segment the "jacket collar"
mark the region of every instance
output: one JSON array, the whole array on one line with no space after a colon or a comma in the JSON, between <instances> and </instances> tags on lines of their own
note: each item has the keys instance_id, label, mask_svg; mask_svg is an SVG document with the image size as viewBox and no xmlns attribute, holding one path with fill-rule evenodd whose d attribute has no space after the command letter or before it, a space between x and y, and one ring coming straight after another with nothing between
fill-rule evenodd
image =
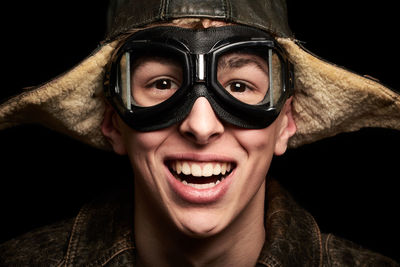
<instances>
[{"instance_id":1,"label":"jacket collar","mask_svg":"<svg viewBox=\"0 0 400 267\"><path fill-rule=\"evenodd\" d=\"M322 242L320 230L316 222L312 216L295 202L287 191L282 188L276 180L269 179L267 186L265 223L266 231L266 240L259 257L258 264L262 266L322 266Z\"/></svg>"},{"instance_id":2,"label":"jacket collar","mask_svg":"<svg viewBox=\"0 0 400 267\"><path fill-rule=\"evenodd\" d=\"M83 207L76 218L69 243L65 262L66 266L103 265L122 254L130 259L124 261L135 262L135 248L132 229L133 216L133 209L131 205L134 197L126 190L126 192L115 194L105 200L98 200ZM322 262L321 235L318 227L313 217L297 205L289 194L275 180L269 179L267 186L266 212L265 216L266 240L258 261L257 266L319 266Z\"/></svg>"},{"instance_id":3,"label":"jacket collar","mask_svg":"<svg viewBox=\"0 0 400 267\"><path fill-rule=\"evenodd\" d=\"M70 239L65 260L65 266L103 266L115 258L123 254L131 259L125 259L125 262L134 262L134 251L135 247L133 239L133 208L131 204L133 201L133 196L128 191L128 189L121 191L117 191L104 198L100 198L84 206L80 211L75 220ZM124 188L132 189L131 185Z\"/></svg>"}]
</instances>

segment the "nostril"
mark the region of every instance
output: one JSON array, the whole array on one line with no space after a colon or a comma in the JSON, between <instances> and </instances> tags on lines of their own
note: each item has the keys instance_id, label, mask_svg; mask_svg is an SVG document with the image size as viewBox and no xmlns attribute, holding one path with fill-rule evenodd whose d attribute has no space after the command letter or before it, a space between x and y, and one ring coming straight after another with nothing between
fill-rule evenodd
<instances>
[{"instance_id":1,"label":"nostril","mask_svg":"<svg viewBox=\"0 0 400 267\"><path fill-rule=\"evenodd\" d=\"M216 132L216 133L200 135L201 134L195 134L195 133L191 131L187 131L182 134L186 137L184 138L186 138L192 142L200 145L204 145L209 143L218 138L220 134Z\"/></svg>"},{"instance_id":2,"label":"nostril","mask_svg":"<svg viewBox=\"0 0 400 267\"><path fill-rule=\"evenodd\" d=\"M210 135L209 139L211 139L209 140L213 139L217 138L220 134L221 133L212 133L214 134Z\"/></svg>"},{"instance_id":3,"label":"nostril","mask_svg":"<svg viewBox=\"0 0 400 267\"><path fill-rule=\"evenodd\" d=\"M188 131L183 134L190 139L195 140L196 138L196 136L191 132Z\"/></svg>"},{"instance_id":4,"label":"nostril","mask_svg":"<svg viewBox=\"0 0 400 267\"><path fill-rule=\"evenodd\" d=\"M210 104L206 98L200 96L195 102L188 116L180 123L179 130L183 136L191 141L201 145L209 143L217 138L224 132L224 127L214 112Z\"/></svg>"}]
</instances>

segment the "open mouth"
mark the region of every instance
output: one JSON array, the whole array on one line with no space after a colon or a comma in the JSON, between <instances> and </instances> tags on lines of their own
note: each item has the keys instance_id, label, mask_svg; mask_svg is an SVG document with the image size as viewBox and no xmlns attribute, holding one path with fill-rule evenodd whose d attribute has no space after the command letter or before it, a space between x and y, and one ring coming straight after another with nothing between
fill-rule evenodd
<instances>
[{"instance_id":1,"label":"open mouth","mask_svg":"<svg viewBox=\"0 0 400 267\"><path fill-rule=\"evenodd\" d=\"M232 172L235 167L234 163L226 162L198 162L175 160L171 160L167 162L168 168L175 178L185 185L190 186L197 189L208 189L216 186L220 183Z\"/></svg>"}]
</instances>

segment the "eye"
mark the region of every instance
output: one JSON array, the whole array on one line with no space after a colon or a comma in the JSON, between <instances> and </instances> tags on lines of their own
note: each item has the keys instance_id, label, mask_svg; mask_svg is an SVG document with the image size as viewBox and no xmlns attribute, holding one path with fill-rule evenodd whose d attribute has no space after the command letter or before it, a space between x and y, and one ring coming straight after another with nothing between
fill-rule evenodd
<instances>
[{"instance_id":1,"label":"eye","mask_svg":"<svg viewBox=\"0 0 400 267\"><path fill-rule=\"evenodd\" d=\"M248 90L252 91L252 89L246 82L240 81L234 81L227 84L228 85L224 88L228 91L232 93L243 93Z\"/></svg>"},{"instance_id":2,"label":"eye","mask_svg":"<svg viewBox=\"0 0 400 267\"><path fill-rule=\"evenodd\" d=\"M227 87L228 87L227 89L232 92L244 92L246 90L247 86L246 84L242 82L236 82L238 81L230 83Z\"/></svg>"},{"instance_id":3,"label":"eye","mask_svg":"<svg viewBox=\"0 0 400 267\"><path fill-rule=\"evenodd\" d=\"M155 88L159 90L168 90L175 89L179 88L179 85L177 83L170 79L166 78L160 78L162 79L158 79L147 86L145 87L150 88Z\"/></svg>"},{"instance_id":4,"label":"eye","mask_svg":"<svg viewBox=\"0 0 400 267\"><path fill-rule=\"evenodd\" d=\"M158 89L163 90L167 89L171 89L172 84L171 80L163 79L159 80L158 79L155 83L155 87Z\"/></svg>"}]
</instances>

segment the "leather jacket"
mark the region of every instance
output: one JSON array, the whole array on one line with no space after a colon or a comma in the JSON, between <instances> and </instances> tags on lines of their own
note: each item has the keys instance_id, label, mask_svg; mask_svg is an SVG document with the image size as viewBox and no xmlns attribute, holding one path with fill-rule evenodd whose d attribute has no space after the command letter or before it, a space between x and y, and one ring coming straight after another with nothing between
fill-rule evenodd
<instances>
[{"instance_id":1,"label":"leather jacket","mask_svg":"<svg viewBox=\"0 0 400 267\"><path fill-rule=\"evenodd\" d=\"M0 266L135 266L135 245L132 230L132 195L128 192L119 192L106 198L102 198L84 206L75 218L36 230L16 239L7 242L0 246ZM266 240L256 266L371 266L400 266L389 258L364 249L353 243L339 238L330 234L321 233L315 220L310 214L296 204L290 195L274 180L270 180L267 185L266 211L265 216Z\"/></svg>"}]
</instances>

